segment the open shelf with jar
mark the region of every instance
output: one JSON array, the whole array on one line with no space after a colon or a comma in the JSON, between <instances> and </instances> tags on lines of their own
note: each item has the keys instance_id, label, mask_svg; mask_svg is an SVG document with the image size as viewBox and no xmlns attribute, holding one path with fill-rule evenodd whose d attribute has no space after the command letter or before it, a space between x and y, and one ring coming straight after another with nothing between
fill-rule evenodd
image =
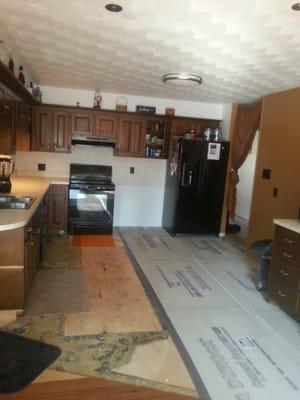
<instances>
[{"instance_id":1,"label":"open shelf with jar","mask_svg":"<svg viewBox=\"0 0 300 400\"><path fill-rule=\"evenodd\" d=\"M151 158L165 158L166 155L165 148L166 121L164 118L154 118L146 120L145 156Z\"/></svg>"}]
</instances>

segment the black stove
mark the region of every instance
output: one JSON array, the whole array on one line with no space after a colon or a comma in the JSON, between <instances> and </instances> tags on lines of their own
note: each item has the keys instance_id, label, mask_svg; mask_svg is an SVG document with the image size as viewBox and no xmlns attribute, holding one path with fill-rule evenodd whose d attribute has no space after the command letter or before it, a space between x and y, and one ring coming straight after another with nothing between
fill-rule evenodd
<instances>
[{"instance_id":1,"label":"black stove","mask_svg":"<svg viewBox=\"0 0 300 400\"><path fill-rule=\"evenodd\" d=\"M73 235L76 234L111 234L113 229L113 220L114 202L115 184L111 181L112 173L112 167L104 165L80 164L70 164L69 195L69 233Z\"/></svg>"}]
</instances>

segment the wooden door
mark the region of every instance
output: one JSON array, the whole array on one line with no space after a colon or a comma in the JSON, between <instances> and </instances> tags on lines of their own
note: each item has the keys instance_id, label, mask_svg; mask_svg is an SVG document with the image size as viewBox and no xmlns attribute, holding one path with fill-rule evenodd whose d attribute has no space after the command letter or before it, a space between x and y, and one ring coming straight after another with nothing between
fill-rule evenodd
<instances>
[{"instance_id":1,"label":"wooden door","mask_svg":"<svg viewBox=\"0 0 300 400\"><path fill-rule=\"evenodd\" d=\"M93 112L86 112L82 111L83 112L77 112L72 114L72 136L80 136L84 137L91 136L94 134L94 116Z\"/></svg>"},{"instance_id":2,"label":"wooden door","mask_svg":"<svg viewBox=\"0 0 300 400\"><path fill-rule=\"evenodd\" d=\"M137 156L145 156L145 142L146 124L145 119L141 118L129 118L131 119L124 118L120 118L120 126L118 134L117 143L116 153L120 155Z\"/></svg>"},{"instance_id":3,"label":"wooden door","mask_svg":"<svg viewBox=\"0 0 300 400\"><path fill-rule=\"evenodd\" d=\"M114 114L106 113L96 114L95 125L95 135L98 137L109 138L114 139L116 138L118 121L118 117L113 115Z\"/></svg>"},{"instance_id":4,"label":"wooden door","mask_svg":"<svg viewBox=\"0 0 300 400\"><path fill-rule=\"evenodd\" d=\"M33 137L32 146L32 150L39 151L52 151L53 149L52 135L53 123L53 111L49 108L41 107L37 107L34 111Z\"/></svg>"},{"instance_id":5,"label":"wooden door","mask_svg":"<svg viewBox=\"0 0 300 400\"><path fill-rule=\"evenodd\" d=\"M71 152L71 138L70 131L71 117L70 113L62 111L54 110L54 118L53 141L53 150L56 152Z\"/></svg>"}]
</instances>

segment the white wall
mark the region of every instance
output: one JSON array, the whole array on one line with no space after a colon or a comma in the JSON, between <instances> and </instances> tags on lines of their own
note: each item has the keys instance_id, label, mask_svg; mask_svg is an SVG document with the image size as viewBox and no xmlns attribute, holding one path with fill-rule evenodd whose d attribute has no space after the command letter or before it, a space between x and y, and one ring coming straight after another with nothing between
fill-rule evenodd
<instances>
[{"instance_id":1,"label":"white wall","mask_svg":"<svg viewBox=\"0 0 300 400\"><path fill-rule=\"evenodd\" d=\"M69 163L74 162L113 165L113 180L116 186L114 225L119 226L161 226L165 179L166 160L120 157L114 157L112 148L87 146L72 146L72 154L45 153L39 152L17 152L16 159L16 169L19 174L61 177L69 177ZM154 98L126 95L128 102L128 111L134 111L137 104L157 107L155 112L165 114L165 107L174 107L177 115L183 115L215 119L222 119L223 105ZM43 102L45 103L75 106L78 100L81 106L92 107L93 103L94 92L90 91L59 88L42 86ZM115 105L117 94L103 93L103 109L115 109ZM47 170L43 172L37 171L38 162L45 162ZM135 174L129 174L129 167L135 167Z\"/></svg>"},{"instance_id":2,"label":"white wall","mask_svg":"<svg viewBox=\"0 0 300 400\"><path fill-rule=\"evenodd\" d=\"M228 140L229 138L230 128L231 122L232 104L230 103L228 103L223 105L223 109L221 126L222 136L224 140Z\"/></svg>"},{"instance_id":3,"label":"white wall","mask_svg":"<svg viewBox=\"0 0 300 400\"><path fill-rule=\"evenodd\" d=\"M257 153L258 140L259 132L257 132L254 139L251 150L246 159L244 163L241 167L238 172L240 180L237 186L237 195L236 212L236 216L245 219L247 222L249 219L251 202L253 186L256 161Z\"/></svg>"},{"instance_id":4,"label":"white wall","mask_svg":"<svg viewBox=\"0 0 300 400\"><path fill-rule=\"evenodd\" d=\"M127 111L136 111L136 105L144 105L156 107L156 114L165 114L165 108L168 107L175 108L175 114L178 115L214 119L222 119L223 115L223 104L218 104L206 103L187 101L158 98L137 96L132 96L134 95L101 92L103 100L102 105L102 109L108 109L115 110L116 106L116 98L119 96L125 96L128 103ZM61 88L45 86L40 86L43 94L43 103L76 106L76 102L80 102L80 106L85 107L92 107L93 105L94 91Z\"/></svg>"}]
</instances>

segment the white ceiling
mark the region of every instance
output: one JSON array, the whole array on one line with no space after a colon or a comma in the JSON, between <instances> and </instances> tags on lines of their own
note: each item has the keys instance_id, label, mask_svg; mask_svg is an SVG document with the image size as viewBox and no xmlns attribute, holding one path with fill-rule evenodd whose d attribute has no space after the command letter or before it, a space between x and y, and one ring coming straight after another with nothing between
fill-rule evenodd
<instances>
[{"instance_id":1,"label":"white ceiling","mask_svg":"<svg viewBox=\"0 0 300 400\"><path fill-rule=\"evenodd\" d=\"M0 36L11 42L25 64L29 66L36 81L44 85L89 89L99 89L103 91L221 103L234 101L247 102L254 100L265 94L300 85L300 12L291 11L292 0L116 0L124 9L122 13L114 14L105 10L104 5L111 0L0 0ZM170 72L184 72L200 74L203 78L203 85L191 88L175 88L164 85L161 80L162 75Z\"/></svg>"}]
</instances>

